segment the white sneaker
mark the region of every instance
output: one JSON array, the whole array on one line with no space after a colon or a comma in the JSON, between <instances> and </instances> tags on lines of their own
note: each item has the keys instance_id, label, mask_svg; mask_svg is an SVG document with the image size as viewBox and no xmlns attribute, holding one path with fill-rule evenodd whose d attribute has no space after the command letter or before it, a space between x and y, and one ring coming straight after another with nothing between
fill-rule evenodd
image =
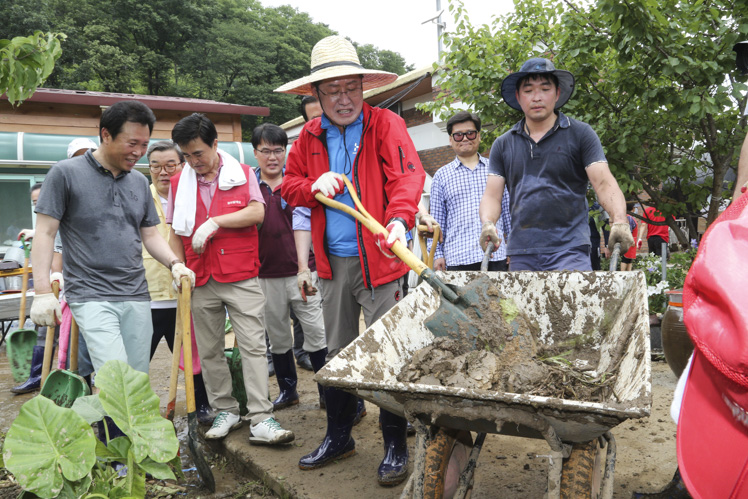
<instances>
[{"instance_id":1,"label":"white sneaker","mask_svg":"<svg viewBox=\"0 0 748 499\"><path fill-rule=\"evenodd\" d=\"M288 430L284 430L274 418L271 417L255 425L250 425L250 433L249 442L252 444L257 444L272 445L286 443L293 441L295 437L294 433Z\"/></svg>"},{"instance_id":2,"label":"white sneaker","mask_svg":"<svg viewBox=\"0 0 748 499\"><path fill-rule=\"evenodd\" d=\"M232 414L222 410L216 417L210 429L205 434L205 438L210 440L223 438L231 431L241 426L241 419L239 415Z\"/></svg>"}]
</instances>

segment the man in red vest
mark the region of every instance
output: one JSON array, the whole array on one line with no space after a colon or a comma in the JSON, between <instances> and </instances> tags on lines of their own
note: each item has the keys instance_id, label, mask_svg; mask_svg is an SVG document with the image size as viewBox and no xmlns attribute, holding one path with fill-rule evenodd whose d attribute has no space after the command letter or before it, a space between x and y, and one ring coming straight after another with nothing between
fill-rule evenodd
<instances>
[{"instance_id":1,"label":"man in red vest","mask_svg":"<svg viewBox=\"0 0 748 499\"><path fill-rule=\"evenodd\" d=\"M247 398L248 417L251 423L249 440L251 444L282 444L294 440L294 434L280 426L273 416L273 407L268 398L268 375L265 357L264 322L263 314L265 301L259 282L258 224L264 221L265 203L256 178L250 168L218 148L217 132L213 123L201 113L195 113L179 121L172 131L172 140L180 146L188 163L180 174L172 177L167 222L172 224L171 246L178 256L183 256L196 274L195 289L192 296L193 321L209 402L218 413L212 426L204 435L209 439L220 439L241 425L239 404L232 394L231 376L224 353L225 316L228 311L242 358L242 369Z\"/></svg>"}]
</instances>

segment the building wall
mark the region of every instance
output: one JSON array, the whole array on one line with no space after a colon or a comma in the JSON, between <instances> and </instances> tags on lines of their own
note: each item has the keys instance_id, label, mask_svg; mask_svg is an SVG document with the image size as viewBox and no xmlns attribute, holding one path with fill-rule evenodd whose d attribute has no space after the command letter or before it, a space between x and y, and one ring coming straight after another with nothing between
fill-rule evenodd
<instances>
[{"instance_id":1,"label":"building wall","mask_svg":"<svg viewBox=\"0 0 748 499\"><path fill-rule=\"evenodd\" d=\"M455 154L450 145L418 151L422 164L427 173L433 176L440 167L454 160Z\"/></svg>"}]
</instances>

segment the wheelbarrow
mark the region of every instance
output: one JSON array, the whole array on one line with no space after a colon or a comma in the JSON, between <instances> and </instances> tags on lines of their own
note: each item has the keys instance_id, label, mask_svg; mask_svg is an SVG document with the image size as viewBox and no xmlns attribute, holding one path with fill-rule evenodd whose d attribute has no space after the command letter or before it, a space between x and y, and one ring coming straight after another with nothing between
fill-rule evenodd
<instances>
[{"instance_id":1,"label":"wheelbarrow","mask_svg":"<svg viewBox=\"0 0 748 499\"><path fill-rule=\"evenodd\" d=\"M315 377L318 382L348 391L409 420L417 429L414 469L401 497L430 497L428 490L424 492L424 475L429 464L426 453L435 427L479 433L467 464L462 472L456 497L465 497L473 482L473 473L485 433L493 433L545 440L551 448L546 497L612 497L615 456L615 441L610 430L627 419L649 416L651 406L651 382L646 281L639 272L493 272L488 274L501 293L514 301L519 309L537 329L537 341L545 345L553 345L571 337L593 338L591 349L599 358L596 371L613 373L612 392L605 400L573 400L535 395L402 382L396 377L418 350L434 342L434 336L423 323L440 305L439 295L429 284L421 284L330 361ZM464 286L484 272L449 272L438 277L451 285Z\"/></svg>"}]
</instances>

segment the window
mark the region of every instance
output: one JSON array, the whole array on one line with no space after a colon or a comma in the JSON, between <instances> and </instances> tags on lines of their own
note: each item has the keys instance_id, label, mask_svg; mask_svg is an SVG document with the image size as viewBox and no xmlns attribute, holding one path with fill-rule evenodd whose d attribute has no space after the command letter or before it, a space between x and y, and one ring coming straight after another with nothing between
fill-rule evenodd
<instances>
[{"instance_id":1,"label":"window","mask_svg":"<svg viewBox=\"0 0 748 499\"><path fill-rule=\"evenodd\" d=\"M0 218L0 254L4 255L7 249L16 239L19 231L25 228L33 228L35 223L35 216L29 193L31 186L42 179L32 175L9 175L0 175Z\"/></svg>"}]
</instances>

